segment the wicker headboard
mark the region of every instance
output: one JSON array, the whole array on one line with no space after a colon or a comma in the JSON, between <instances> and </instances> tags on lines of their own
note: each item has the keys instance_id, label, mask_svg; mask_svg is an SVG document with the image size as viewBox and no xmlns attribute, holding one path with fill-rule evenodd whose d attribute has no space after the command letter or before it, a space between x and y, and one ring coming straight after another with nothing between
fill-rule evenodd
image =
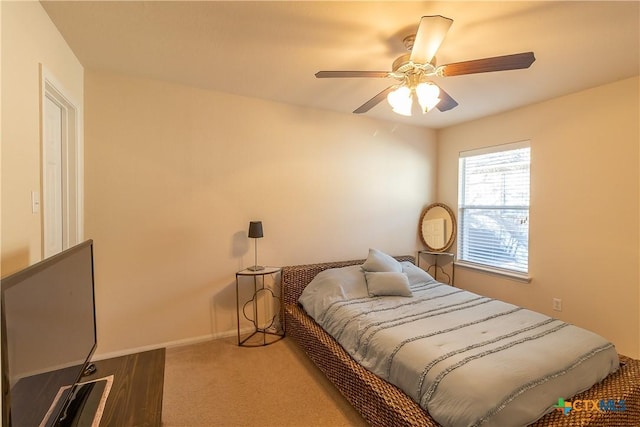
<instances>
[{"instance_id":1,"label":"wicker headboard","mask_svg":"<svg viewBox=\"0 0 640 427\"><path fill-rule=\"evenodd\" d=\"M288 266L282 267L281 278L281 294L283 298L284 305L296 304L303 290L312 280L317 274L324 270L331 268L338 268L353 265L362 264L366 261L362 259L360 260L342 261L302 265ZM393 257L399 261L407 261L415 263L415 257L408 255Z\"/></svg>"}]
</instances>

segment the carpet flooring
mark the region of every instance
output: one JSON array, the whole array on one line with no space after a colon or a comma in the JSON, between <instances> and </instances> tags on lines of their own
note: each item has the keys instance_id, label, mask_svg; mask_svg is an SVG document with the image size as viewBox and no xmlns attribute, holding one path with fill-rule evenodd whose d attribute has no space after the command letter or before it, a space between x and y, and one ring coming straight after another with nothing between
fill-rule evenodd
<instances>
[{"instance_id":1,"label":"carpet flooring","mask_svg":"<svg viewBox=\"0 0 640 427\"><path fill-rule=\"evenodd\" d=\"M287 338L265 347L246 348L237 346L236 338L227 338L186 346L167 349L166 357L162 425L168 427L232 426L285 426L308 427L367 426L366 422L312 363L298 346Z\"/></svg>"}]
</instances>

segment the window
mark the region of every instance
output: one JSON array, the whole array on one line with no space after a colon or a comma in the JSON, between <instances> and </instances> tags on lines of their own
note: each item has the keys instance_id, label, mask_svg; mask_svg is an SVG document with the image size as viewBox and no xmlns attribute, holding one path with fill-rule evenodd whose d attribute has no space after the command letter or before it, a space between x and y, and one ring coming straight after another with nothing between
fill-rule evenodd
<instances>
[{"instance_id":1,"label":"window","mask_svg":"<svg viewBox=\"0 0 640 427\"><path fill-rule=\"evenodd\" d=\"M530 145L528 141L459 153L459 212L458 259L464 263L469 263L482 267L510 272L519 275L528 273L529 210L530 178Z\"/></svg>"}]
</instances>

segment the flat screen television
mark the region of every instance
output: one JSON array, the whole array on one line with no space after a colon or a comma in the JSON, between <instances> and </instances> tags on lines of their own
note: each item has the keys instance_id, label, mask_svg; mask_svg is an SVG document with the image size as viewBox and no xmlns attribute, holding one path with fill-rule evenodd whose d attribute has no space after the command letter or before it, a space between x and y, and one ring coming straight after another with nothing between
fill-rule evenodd
<instances>
[{"instance_id":1,"label":"flat screen television","mask_svg":"<svg viewBox=\"0 0 640 427\"><path fill-rule=\"evenodd\" d=\"M93 254L93 241L89 240L1 279L2 327L2 393L3 425L18 427L52 426L69 425L75 408L81 407L81 395L88 393L75 386L91 366L90 359L97 345L95 315Z\"/></svg>"}]
</instances>

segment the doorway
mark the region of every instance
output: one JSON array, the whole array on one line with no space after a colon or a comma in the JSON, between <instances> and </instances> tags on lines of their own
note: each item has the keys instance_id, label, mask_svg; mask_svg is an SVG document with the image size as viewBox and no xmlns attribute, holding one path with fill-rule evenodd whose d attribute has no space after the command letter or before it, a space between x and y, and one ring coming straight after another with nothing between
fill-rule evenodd
<instances>
[{"instance_id":1,"label":"doorway","mask_svg":"<svg viewBox=\"0 0 640 427\"><path fill-rule=\"evenodd\" d=\"M42 232L42 255L44 259L81 242L83 234L83 190L82 183L83 164L80 114L77 107L78 103L74 103L57 80L41 65L41 136L42 142L41 146Z\"/></svg>"}]
</instances>

